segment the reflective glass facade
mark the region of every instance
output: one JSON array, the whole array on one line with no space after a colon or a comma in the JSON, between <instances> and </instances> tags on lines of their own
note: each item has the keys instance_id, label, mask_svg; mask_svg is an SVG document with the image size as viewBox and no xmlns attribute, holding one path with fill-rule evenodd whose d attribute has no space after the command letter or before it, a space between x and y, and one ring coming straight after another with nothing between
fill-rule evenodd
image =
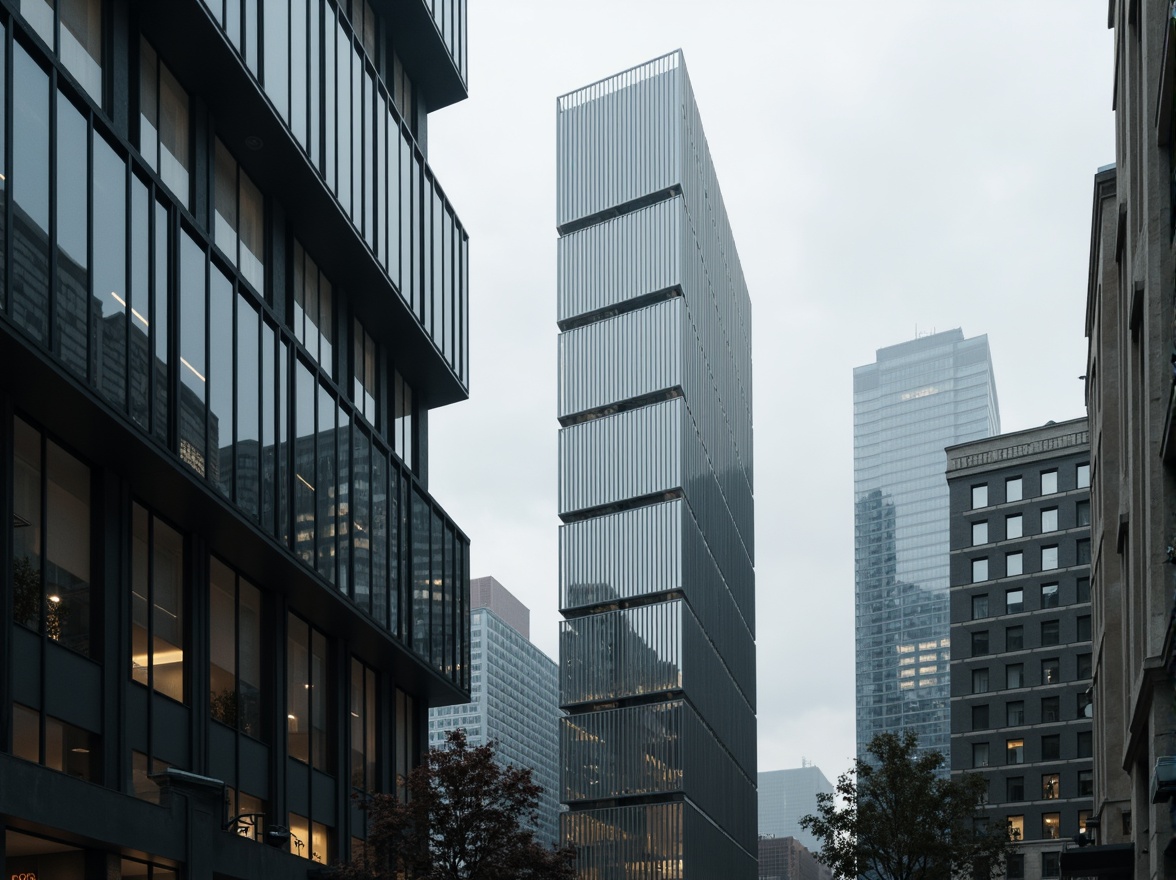
<instances>
[{"instance_id":1,"label":"reflective glass facade","mask_svg":"<svg viewBox=\"0 0 1176 880\"><path fill-rule=\"evenodd\" d=\"M817 814L817 793L833 794L833 785L816 766L803 766L799 768L773 771L763 771L758 774L759 834L761 838L794 838L811 852L820 851L820 843L811 832L799 826L800 820L804 815ZM761 862L763 844L761 839Z\"/></svg>"},{"instance_id":2,"label":"reflective glass facade","mask_svg":"<svg viewBox=\"0 0 1176 880\"><path fill-rule=\"evenodd\" d=\"M0 0L0 469L0 609L0 695L0 874L40 872L49 880L109 877L299 876L310 864L346 861L367 835L354 793L388 790L422 758L429 707L469 699L468 540L428 491L428 412L466 395L465 233L424 156L429 111L464 96L464 3L279 2L178 0L165 4L92 0ZM76 869L58 855L81 843Z\"/></svg>"},{"instance_id":3,"label":"reflective glass facade","mask_svg":"<svg viewBox=\"0 0 1176 880\"><path fill-rule=\"evenodd\" d=\"M558 99L558 168L559 470L561 630L560 700L565 710L560 737L563 840L576 848L581 877L750 878L756 875L756 779L750 302L682 56L675 52Z\"/></svg>"},{"instance_id":4,"label":"reflective glass facade","mask_svg":"<svg viewBox=\"0 0 1176 880\"><path fill-rule=\"evenodd\" d=\"M958 328L878 350L876 362L854 369L855 579L857 742L859 756L876 733L913 730L918 734L921 747L950 754L949 688L950 636L949 608L949 498L945 475L945 447L999 433L999 412L987 336L966 339Z\"/></svg>"}]
</instances>

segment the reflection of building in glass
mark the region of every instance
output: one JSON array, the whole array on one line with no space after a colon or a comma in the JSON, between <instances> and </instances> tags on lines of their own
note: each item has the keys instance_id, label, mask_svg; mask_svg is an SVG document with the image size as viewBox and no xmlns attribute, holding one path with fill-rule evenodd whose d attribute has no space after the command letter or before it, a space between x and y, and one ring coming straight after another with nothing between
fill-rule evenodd
<instances>
[{"instance_id":1,"label":"reflection of building in glass","mask_svg":"<svg viewBox=\"0 0 1176 880\"><path fill-rule=\"evenodd\" d=\"M1091 702L1092 675L1090 446L1085 418L948 447L946 472L950 495L951 531L952 771L981 773L988 781L987 821L1007 824L1023 842L1009 864L1009 876L1031 880L1058 876L1063 843L1084 832L1092 807L1093 776Z\"/></svg>"},{"instance_id":2,"label":"reflection of building in glass","mask_svg":"<svg viewBox=\"0 0 1176 880\"><path fill-rule=\"evenodd\" d=\"M753 877L755 873L755 695L750 303L681 53L673 53L558 99L559 296L561 588L561 703L568 713L561 725L563 836L576 847L583 876Z\"/></svg>"},{"instance_id":3,"label":"reflection of building in glass","mask_svg":"<svg viewBox=\"0 0 1176 880\"><path fill-rule=\"evenodd\" d=\"M370 0L225 3L202 0L126 6L106 0L31 1L7 5L0 21L0 199L0 454L5 515L0 567L0 656L16 659L0 678L0 861L10 876L55 879L302 876L310 862L342 862L361 850L367 827L352 795L396 789L424 752L427 708L469 699L468 541L428 492L427 420L430 409L465 398L468 386L466 234L424 153L429 113L466 96L464 0L377 7Z\"/></svg>"},{"instance_id":4,"label":"reflection of building in glass","mask_svg":"<svg viewBox=\"0 0 1176 880\"><path fill-rule=\"evenodd\" d=\"M758 848L759 868L758 877L762 880L832 880L832 871L816 859L815 855L798 840L789 836L779 838L760 836Z\"/></svg>"},{"instance_id":5,"label":"reflection of building in glass","mask_svg":"<svg viewBox=\"0 0 1176 880\"><path fill-rule=\"evenodd\" d=\"M922 748L949 754L948 496L944 478L944 447L999 432L996 392L986 336L966 340L959 329L930 335L878 350L876 362L854 369L855 559L857 742L859 756L877 733L915 730Z\"/></svg>"},{"instance_id":6,"label":"reflection of building in glass","mask_svg":"<svg viewBox=\"0 0 1176 880\"><path fill-rule=\"evenodd\" d=\"M471 745L495 744L497 757L506 764L532 769L535 782L543 788L538 809L537 837L547 846L558 839L559 792L558 697L558 665L529 640L529 609L492 577L471 579L471 703L430 709L429 743L433 748L444 744L447 731L464 727Z\"/></svg>"},{"instance_id":7,"label":"reflection of building in glass","mask_svg":"<svg viewBox=\"0 0 1176 880\"><path fill-rule=\"evenodd\" d=\"M811 832L801 827L800 818L817 812L817 793L833 794L833 786L818 767L806 764L799 768L771 771L761 771L758 775L758 825L762 851L762 837L795 838L804 847L813 852L818 851L820 844Z\"/></svg>"}]
</instances>

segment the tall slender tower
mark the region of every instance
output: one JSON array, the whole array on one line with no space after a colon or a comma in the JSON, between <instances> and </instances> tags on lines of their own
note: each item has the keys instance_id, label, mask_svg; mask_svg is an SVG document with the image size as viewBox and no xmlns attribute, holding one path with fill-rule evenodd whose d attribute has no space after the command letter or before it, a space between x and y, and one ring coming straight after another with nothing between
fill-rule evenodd
<instances>
[{"instance_id":1,"label":"tall slender tower","mask_svg":"<svg viewBox=\"0 0 1176 880\"><path fill-rule=\"evenodd\" d=\"M876 362L854 369L855 564L857 747L860 756L876 733L915 730L921 747L950 755L949 602L949 509L945 447L1000 433L999 411L987 336L965 339L961 330L954 329L877 350Z\"/></svg>"},{"instance_id":2,"label":"tall slender tower","mask_svg":"<svg viewBox=\"0 0 1176 880\"><path fill-rule=\"evenodd\" d=\"M681 52L675 52L558 98L558 273L560 468L561 703L568 713L561 726L563 834L578 849L581 877L751 878L756 876L756 762L750 301Z\"/></svg>"}]
</instances>

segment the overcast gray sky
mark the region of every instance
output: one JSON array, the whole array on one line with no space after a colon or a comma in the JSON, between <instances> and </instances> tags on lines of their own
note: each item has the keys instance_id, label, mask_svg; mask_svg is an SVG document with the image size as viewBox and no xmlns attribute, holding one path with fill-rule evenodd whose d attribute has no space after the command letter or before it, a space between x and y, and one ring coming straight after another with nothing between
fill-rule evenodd
<instances>
[{"instance_id":1,"label":"overcast gray sky","mask_svg":"<svg viewBox=\"0 0 1176 880\"><path fill-rule=\"evenodd\" d=\"M471 235L471 399L431 414L430 489L472 539L472 575L493 575L532 609L532 640L557 657L556 373L554 179L555 97L678 47L683 48L753 303L759 765L762 770L796 767L807 756L832 779L849 766L854 750L852 456L852 367L874 360L874 350L928 331L962 327L966 335L989 334L1004 431L1083 415L1084 309L1093 173L1115 159L1111 100L1113 49L1104 0L894 0L885 3L820 0L625 0L470 0L470 99L430 117L430 161Z\"/></svg>"}]
</instances>

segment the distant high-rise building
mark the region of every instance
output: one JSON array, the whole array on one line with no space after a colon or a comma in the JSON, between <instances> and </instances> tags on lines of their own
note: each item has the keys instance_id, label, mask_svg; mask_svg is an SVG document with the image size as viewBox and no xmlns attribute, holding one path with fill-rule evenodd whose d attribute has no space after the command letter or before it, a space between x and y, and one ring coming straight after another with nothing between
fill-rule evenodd
<instances>
[{"instance_id":1,"label":"distant high-rise building","mask_svg":"<svg viewBox=\"0 0 1176 880\"><path fill-rule=\"evenodd\" d=\"M535 782L543 788L538 811L537 836L544 845L557 841L559 808L558 733L558 665L529 640L529 610L494 577L471 579L471 703L430 709L429 747L442 746L450 729L465 728L469 742L476 747L494 741L498 758L505 764L532 769Z\"/></svg>"},{"instance_id":2,"label":"distant high-rise building","mask_svg":"<svg viewBox=\"0 0 1176 880\"><path fill-rule=\"evenodd\" d=\"M756 765L750 301L682 55L677 51L558 98L558 274L561 564L561 702L568 714L561 727L565 840L576 847L582 877L753 878L756 873Z\"/></svg>"},{"instance_id":3,"label":"distant high-rise building","mask_svg":"<svg viewBox=\"0 0 1176 880\"><path fill-rule=\"evenodd\" d=\"M1000 433L998 405L987 336L966 339L956 328L878 350L876 362L854 369L855 580L857 747L861 756L872 738L880 732L916 731L921 748L949 753L949 516L944 447Z\"/></svg>"},{"instance_id":4,"label":"distant high-rise building","mask_svg":"<svg viewBox=\"0 0 1176 880\"><path fill-rule=\"evenodd\" d=\"M986 813L992 823L1004 823L1021 843L1008 862L1007 878L1034 880L1059 876L1062 843L1085 831L1092 806L1093 783L1091 705L1090 462L1087 420L1083 418L947 448L947 479L951 501L951 765L953 773L976 772L988 780Z\"/></svg>"},{"instance_id":5,"label":"distant high-rise building","mask_svg":"<svg viewBox=\"0 0 1176 880\"><path fill-rule=\"evenodd\" d=\"M812 766L803 766L799 768L771 771L761 771L758 775L758 827L760 837L784 838L789 837L796 838L803 846L814 852L819 849L820 843L809 831L801 827L800 818L817 812L817 793L833 794L833 786L818 767Z\"/></svg>"}]
</instances>

